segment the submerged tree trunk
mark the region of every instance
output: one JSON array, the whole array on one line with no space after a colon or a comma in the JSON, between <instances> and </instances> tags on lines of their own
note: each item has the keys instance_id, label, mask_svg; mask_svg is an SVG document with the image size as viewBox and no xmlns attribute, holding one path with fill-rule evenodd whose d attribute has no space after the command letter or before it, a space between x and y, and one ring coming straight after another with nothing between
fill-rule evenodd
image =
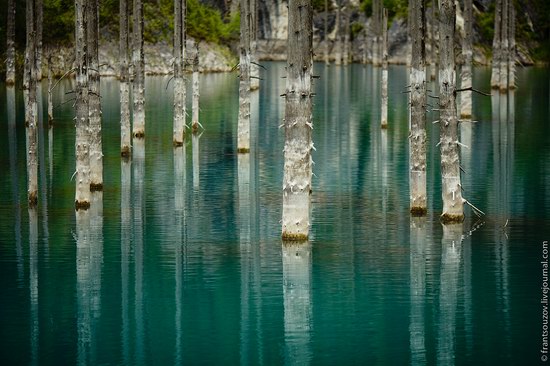
<instances>
[{"instance_id":1,"label":"submerged tree trunk","mask_svg":"<svg viewBox=\"0 0 550 366\"><path fill-rule=\"evenodd\" d=\"M381 43L380 39L381 35L380 36L381 26L381 15L382 9L381 0L373 0L372 22L371 31L373 33L372 54L372 61L374 66L381 66L380 47L380 42Z\"/></svg>"},{"instance_id":2,"label":"submerged tree trunk","mask_svg":"<svg viewBox=\"0 0 550 366\"><path fill-rule=\"evenodd\" d=\"M309 232L309 215L312 169L312 159L311 152L313 148L312 135L312 87L311 83L313 62L312 40L313 26L313 12L311 0L289 0L287 76L285 95L286 102L284 127L285 132L283 194L282 235L283 239L298 240L307 239Z\"/></svg>"},{"instance_id":3,"label":"submerged tree trunk","mask_svg":"<svg viewBox=\"0 0 550 366\"><path fill-rule=\"evenodd\" d=\"M52 87L53 85L53 75L51 58L51 54L49 54L48 57L48 97L47 101L48 119L48 127L50 128L52 127L54 122L53 105Z\"/></svg>"},{"instance_id":4,"label":"submerged tree trunk","mask_svg":"<svg viewBox=\"0 0 550 366\"><path fill-rule=\"evenodd\" d=\"M512 90L516 88L515 81L515 73L516 51L515 29L516 15L514 2L510 0L510 5L509 12L510 10L509 19L509 35L510 41L509 45L508 62L508 89Z\"/></svg>"},{"instance_id":5,"label":"submerged tree trunk","mask_svg":"<svg viewBox=\"0 0 550 366\"><path fill-rule=\"evenodd\" d=\"M250 150L250 30L249 21L250 17L248 13L250 8L249 5L249 0L240 0L241 15L240 26L240 59L239 104L238 127L238 134L237 149L239 153L248 153Z\"/></svg>"},{"instance_id":6,"label":"submerged tree trunk","mask_svg":"<svg viewBox=\"0 0 550 366\"><path fill-rule=\"evenodd\" d=\"M173 142L174 146L182 146L185 138L186 114L186 93L184 69L186 53L185 17L186 15L186 0L174 0L174 108L173 131Z\"/></svg>"},{"instance_id":7,"label":"submerged tree trunk","mask_svg":"<svg viewBox=\"0 0 550 366\"><path fill-rule=\"evenodd\" d=\"M410 21L410 26L412 46L412 53L410 75L411 89L411 126L409 142L410 155L409 164L410 206L411 215L422 216L427 213L426 170L426 86L425 59L425 9L423 0L411 0L412 7Z\"/></svg>"},{"instance_id":8,"label":"submerged tree trunk","mask_svg":"<svg viewBox=\"0 0 550 366\"><path fill-rule=\"evenodd\" d=\"M381 97L381 128L387 128L388 120L388 49L387 51L388 42L387 31L388 13L387 9L383 8L382 33L382 74Z\"/></svg>"},{"instance_id":9,"label":"submerged tree trunk","mask_svg":"<svg viewBox=\"0 0 550 366\"><path fill-rule=\"evenodd\" d=\"M455 88L456 75L455 70L454 45L455 23L455 5L453 0L441 0L440 15L440 44L439 81L440 139L442 188L443 210L441 218L444 223L453 222L461 222L464 217L463 202L461 188L458 130L458 120L456 111Z\"/></svg>"},{"instance_id":10,"label":"submerged tree trunk","mask_svg":"<svg viewBox=\"0 0 550 366\"><path fill-rule=\"evenodd\" d=\"M495 89L499 89L500 75L500 66L501 44L501 23L502 0L496 0L495 10L494 31L494 35L492 49L492 65L491 84L491 88Z\"/></svg>"},{"instance_id":11,"label":"submerged tree trunk","mask_svg":"<svg viewBox=\"0 0 550 366\"><path fill-rule=\"evenodd\" d=\"M502 13L501 24L501 44L499 62L500 62L499 81L499 89L501 93L505 93L508 88L508 59L509 51L508 26L509 4L510 0L501 0Z\"/></svg>"},{"instance_id":12,"label":"submerged tree trunk","mask_svg":"<svg viewBox=\"0 0 550 366\"><path fill-rule=\"evenodd\" d=\"M134 69L133 96L133 136L137 138L143 138L145 135L145 101L144 82L145 78L144 69L144 56L143 45L144 47L143 34L144 21L143 12L143 4L142 0L134 0L133 17L133 50L132 61Z\"/></svg>"},{"instance_id":13,"label":"submerged tree trunk","mask_svg":"<svg viewBox=\"0 0 550 366\"><path fill-rule=\"evenodd\" d=\"M335 60L335 65L341 65L342 59L342 44L341 37L341 0L336 0L336 4L337 8L336 10L335 31L335 48L334 52Z\"/></svg>"},{"instance_id":14,"label":"submerged tree trunk","mask_svg":"<svg viewBox=\"0 0 550 366\"><path fill-rule=\"evenodd\" d=\"M329 57L329 48L328 27L328 0L325 0L325 5L324 26L324 38L325 42L324 57L325 65L329 65L330 64Z\"/></svg>"},{"instance_id":15,"label":"submerged tree trunk","mask_svg":"<svg viewBox=\"0 0 550 366\"><path fill-rule=\"evenodd\" d=\"M34 0L35 4L36 28L35 27L36 37L35 43L36 45L36 80L38 81L42 80L42 58L43 40L42 42L43 36L43 0Z\"/></svg>"},{"instance_id":16,"label":"submerged tree trunk","mask_svg":"<svg viewBox=\"0 0 550 366\"><path fill-rule=\"evenodd\" d=\"M25 72L24 79L27 85L24 91L25 97L25 114L26 136L27 164L27 183L28 201L29 207L33 207L37 205L38 199L38 168L37 151L38 139L37 132L38 112L36 84L36 40L35 36L36 22L36 12L34 0L26 0L26 35L27 37L25 55Z\"/></svg>"},{"instance_id":17,"label":"submerged tree trunk","mask_svg":"<svg viewBox=\"0 0 550 366\"><path fill-rule=\"evenodd\" d=\"M131 154L131 132L130 109L130 100L129 63L128 47L129 43L129 17L128 4L127 0L120 0L119 35L119 39L120 87L120 114L121 136L121 142L120 146L121 150L121 156L125 158L129 158Z\"/></svg>"},{"instance_id":18,"label":"submerged tree trunk","mask_svg":"<svg viewBox=\"0 0 550 366\"><path fill-rule=\"evenodd\" d=\"M7 37L6 60L6 85L15 85L15 19L16 11L15 0L8 0L7 28Z\"/></svg>"},{"instance_id":19,"label":"submerged tree trunk","mask_svg":"<svg viewBox=\"0 0 550 366\"><path fill-rule=\"evenodd\" d=\"M90 191L99 191L103 190L103 163L101 121L100 81L99 68L99 0L88 0L88 11L87 28L88 47L87 51L89 75L89 117L90 139Z\"/></svg>"},{"instance_id":20,"label":"submerged tree trunk","mask_svg":"<svg viewBox=\"0 0 550 366\"><path fill-rule=\"evenodd\" d=\"M255 90L259 89L260 85L259 70L257 53L258 29L258 0L250 0L250 58L251 62L250 69L250 89Z\"/></svg>"},{"instance_id":21,"label":"submerged tree trunk","mask_svg":"<svg viewBox=\"0 0 550 366\"><path fill-rule=\"evenodd\" d=\"M90 206L90 169L89 146L90 135L89 134L89 108L88 104L89 98L88 67L86 53L87 55L87 21L86 17L88 4L88 0L75 0L75 59L77 68L75 93L76 95L75 107L76 113L76 137L75 141L76 159L76 181L75 204L76 210L83 209L88 209Z\"/></svg>"},{"instance_id":22,"label":"submerged tree trunk","mask_svg":"<svg viewBox=\"0 0 550 366\"><path fill-rule=\"evenodd\" d=\"M343 63L344 65L348 65L350 61L350 33L350 22L349 24L351 14L349 10L350 9L346 9L345 15L346 21L345 19L344 34L343 59Z\"/></svg>"},{"instance_id":23,"label":"submerged tree trunk","mask_svg":"<svg viewBox=\"0 0 550 366\"><path fill-rule=\"evenodd\" d=\"M196 38L194 42L195 46L195 50L193 60L192 88L192 129L195 133L198 129L200 124L199 119L199 100L200 96L199 83L199 76L200 78L199 69L199 44Z\"/></svg>"},{"instance_id":24,"label":"submerged tree trunk","mask_svg":"<svg viewBox=\"0 0 550 366\"><path fill-rule=\"evenodd\" d=\"M462 52L464 59L464 63L461 70L461 89L467 89L472 87L472 68L473 46L473 36L472 32L473 26L473 9L472 0L464 0L464 29L465 31L462 48ZM472 91L462 91L460 98L460 114L461 118L471 118L472 114Z\"/></svg>"}]
</instances>

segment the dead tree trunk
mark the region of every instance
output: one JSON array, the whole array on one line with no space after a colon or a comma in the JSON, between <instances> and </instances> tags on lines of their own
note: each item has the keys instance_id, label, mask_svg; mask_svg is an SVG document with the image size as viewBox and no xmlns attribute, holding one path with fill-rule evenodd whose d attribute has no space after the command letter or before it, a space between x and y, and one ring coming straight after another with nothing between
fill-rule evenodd
<instances>
[{"instance_id":1,"label":"dead tree trunk","mask_svg":"<svg viewBox=\"0 0 550 366\"><path fill-rule=\"evenodd\" d=\"M387 28L388 16L388 11L384 7L383 11L382 28L382 74L381 97L381 128L387 128L388 122L388 48L387 50L388 44Z\"/></svg>"},{"instance_id":2,"label":"dead tree trunk","mask_svg":"<svg viewBox=\"0 0 550 366\"><path fill-rule=\"evenodd\" d=\"M432 63L430 74L430 80L435 80L436 76L437 67L438 59L438 33L437 29L438 25L436 9L437 11L439 8L438 0L432 0L432 14L431 45L432 45L431 52Z\"/></svg>"},{"instance_id":3,"label":"dead tree trunk","mask_svg":"<svg viewBox=\"0 0 550 366\"><path fill-rule=\"evenodd\" d=\"M324 25L324 38L325 42L324 57L325 65L329 65L330 64L329 57L329 48L328 27L328 0L325 0L325 4Z\"/></svg>"},{"instance_id":4,"label":"dead tree trunk","mask_svg":"<svg viewBox=\"0 0 550 366\"><path fill-rule=\"evenodd\" d=\"M516 13L515 11L514 2L510 0L510 5L509 12L510 10L509 21L509 39L510 37L508 60L508 89L513 90L516 88L515 81L515 72L516 52L516 48L515 31Z\"/></svg>"},{"instance_id":5,"label":"dead tree trunk","mask_svg":"<svg viewBox=\"0 0 550 366\"><path fill-rule=\"evenodd\" d=\"M75 107L76 113L76 138L75 142L76 160L76 181L75 204L76 210L81 209L88 209L90 206L90 178L89 137L89 92L87 49L87 21L86 17L88 4L88 0L75 0L75 59L77 68L75 93L76 95Z\"/></svg>"},{"instance_id":6,"label":"dead tree trunk","mask_svg":"<svg viewBox=\"0 0 550 366\"><path fill-rule=\"evenodd\" d=\"M88 0L87 17L87 48L89 84L89 117L90 139L90 191L99 191L103 190L103 166L101 112L100 89L99 60L99 4L98 0Z\"/></svg>"},{"instance_id":7,"label":"dead tree trunk","mask_svg":"<svg viewBox=\"0 0 550 366\"><path fill-rule=\"evenodd\" d=\"M27 85L24 91L25 97L25 113L26 135L27 165L27 183L28 201L29 207L33 207L37 205L38 197L38 167L37 152L38 138L37 133L38 111L37 98L36 71L36 9L34 0L26 0L26 32L25 69L24 79Z\"/></svg>"},{"instance_id":8,"label":"dead tree trunk","mask_svg":"<svg viewBox=\"0 0 550 366\"><path fill-rule=\"evenodd\" d=\"M341 65L342 61L342 51L341 28L341 0L336 0L336 4L337 8L335 24L335 49L334 53L335 57L335 65Z\"/></svg>"},{"instance_id":9,"label":"dead tree trunk","mask_svg":"<svg viewBox=\"0 0 550 366\"><path fill-rule=\"evenodd\" d=\"M144 21L143 14L143 4L142 0L134 0L133 17L133 51L132 60L134 71L133 94L133 136L137 138L143 138L145 135L145 101L144 82L145 78L144 67L144 58L143 45L144 47L143 32Z\"/></svg>"},{"instance_id":10,"label":"dead tree trunk","mask_svg":"<svg viewBox=\"0 0 550 366\"><path fill-rule=\"evenodd\" d=\"M249 8L249 0L240 0L241 17L240 22L240 58L239 105L238 128L238 135L237 148L239 153L248 153L250 150L250 45Z\"/></svg>"},{"instance_id":11,"label":"dead tree trunk","mask_svg":"<svg viewBox=\"0 0 550 366\"><path fill-rule=\"evenodd\" d=\"M410 209L411 214L415 216L424 216L427 212L426 175L426 86L425 59L425 9L423 0L411 0L412 7L410 15L410 27L412 46L412 53L410 75L411 89L411 128L409 140L410 157L409 161Z\"/></svg>"},{"instance_id":12,"label":"dead tree trunk","mask_svg":"<svg viewBox=\"0 0 550 366\"><path fill-rule=\"evenodd\" d=\"M343 63L344 65L348 65L350 61L350 19L351 15L350 10L346 8L349 7L349 2L346 7L345 16L344 38L343 53Z\"/></svg>"},{"instance_id":13,"label":"dead tree trunk","mask_svg":"<svg viewBox=\"0 0 550 366\"><path fill-rule=\"evenodd\" d=\"M6 85L15 85L15 17L16 11L15 0L8 0L7 28L7 37L6 60Z\"/></svg>"},{"instance_id":14,"label":"dead tree trunk","mask_svg":"<svg viewBox=\"0 0 550 366\"><path fill-rule=\"evenodd\" d=\"M36 80L38 81L42 80L42 65L43 35L43 0L35 0L35 5L36 27L36 69L37 71L36 76Z\"/></svg>"},{"instance_id":15,"label":"dead tree trunk","mask_svg":"<svg viewBox=\"0 0 550 366\"><path fill-rule=\"evenodd\" d=\"M463 202L461 188L458 129L458 121L456 109L455 86L456 75L455 70L454 44L455 24L455 4L453 0L441 0L439 25L440 33L439 91L440 129L440 139L442 188L443 210L441 219L444 223L461 222L464 217Z\"/></svg>"},{"instance_id":16,"label":"dead tree trunk","mask_svg":"<svg viewBox=\"0 0 550 366\"><path fill-rule=\"evenodd\" d=\"M186 93L184 69L186 53L186 36L185 32L186 0L174 0L174 89L174 108L173 131L173 142L174 146L182 146L185 138L186 116Z\"/></svg>"},{"instance_id":17,"label":"dead tree trunk","mask_svg":"<svg viewBox=\"0 0 550 366\"><path fill-rule=\"evenodd\" d=\"M192 88L192 128L193 132L197 132L200 124L199 119L199 100L200 96L199 83L199 76L200 78L199 69L199 44L196 38L194 42L195 48L193 60Z\"/></svg>"},{"instance_id":18,"label":"dead tree trunk","mask_svg":"<svg viewBox=\"0 0 550 366\"><path fill-rule=\"evenodd\" d=\"M255 90L259 89L260 85L259 70L257 52L258 30L258 0L250 0L250 58L251 62L250 69L250 86L251 90Z\"/></svg>"},{"instance_id":19,"label":"dead tree trunk","mask_svg":"<svg viewBox=\"0 0 550 366\"><path fill-rule=\"evenodd\" d=\"M120 146L121 150L121 156L124 158L129 158L131 154L131 134L130 107L130 90L129 65L129 57L128 53L129 39L129 17L128 4L127 0L120 0L119 4L120 8L119 27L119 39L120 87L120 102L121 106L120 111L121 137L121 142Z\"/></svg>"},{"instance_id":20,"label":"dead tree trunk","mask_svg":"<svg viewBox=\"0 0 550 366\"><path fill-rule=\"evenodd\" d=\"M312 169L312 159L311 152L313 148L312 136L312 87L311 83L313 62L313 12L311 0L289 0L288 41L288 52L286 89L284 95L286 100L284 125L285 129L283 194L282 239L297 240L307 239L309 232L309 215Z\"/></svg>"},{"instance_id":21,"label":"dead tree trunk","mask_svg":"<svg viewBox=\"0 0 550 366\"><path fill-rule=\"evenodd\" d=\"M373 0L373 4L372 21L371 31L373 34L372 54L373 64L375 66L381 66L381 59L380 55L381 43L381 17L382 9L381 0Z\"/></svg>"},{"instance_id":22,"label":"dead tree trunk","mask_svg":"<svg viewBox=\"0 0 550 366\"><path fill-rule=\"evenodd\" d=\"M464 0L464 36L462 48L462 52L464 59L464 63L461 69L461 89L467 89L472 87L472 69L473 47L473 37L472 33L473 25L473 9L472 0ZM460 114L461 118L471 118L472 114L472 92L468 90L469 91L463 91L460 97Z\"/></svg>"},{"instance_id":23,"label":"dead tree trunk","mask_svg":"<svg viewBox=\"0 0 550 366\"><path fill-rule=\"evenodd\" d=\"M494 35L492 49L492 65L491 84L491 88L495 89L499 88L500 77L499 72L500 74L501 37L501 23L502 0L496 0L495 10L494 31Z\"/></svg>"},{"instance_id":24,"label":"dead tree trunk","mask_svg":"<svg viewBox=\"0 0 550 366\"><path fill-rule=\"evenodd\" d=\"M47 101L48 119L48 126L49 128L53 127L54 120L53 107L53 97L52 93L53 79L53 75L51 58L51 54L49 54L48 57L48 97Z\"/></svg>"},{"instance_id":25,"label":"dead tree trunk","mask_svg":"<svg viewBox=\"0 0 550 366\"><path fill-rule=\"evenodd\" d=\"M501 0L502 13L501 24L501 44L499 62L500 71L499 72L499 89L501 93L505 93L508 88L508 57L509 51L508 26L509 4L510 0Z\"/></svg>"}]
</instances>

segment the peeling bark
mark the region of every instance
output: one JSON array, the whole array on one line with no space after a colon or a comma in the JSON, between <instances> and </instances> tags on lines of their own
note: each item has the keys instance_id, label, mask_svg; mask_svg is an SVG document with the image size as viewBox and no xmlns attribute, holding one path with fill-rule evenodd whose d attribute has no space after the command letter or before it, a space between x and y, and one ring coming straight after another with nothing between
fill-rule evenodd
<instances>
[{"instance_id":1,"label":"peeling bark","mask_svg":"<svg viewBox=\"0 0 550 366\"><path fill-rule=\"evenodd\" d=\"M371 26L372 31L373 35L372 40L373 40L372 47L372 61L374 66L381 66L381 57L380 53L381 47L381 29L382 7L381 0L373 0L373 8Z\"/></svg>"},{"instance_id":2,"label":"peeling bark","mask_svg":"<svg viewBox=\"0 0 550 366\"><path fill-rule=\"evenodd\" d=\"M509 45L508 62L508 89L512 90L516 88L515 81L516 46L515 34L516 32L515 24L516 20L516 14L514 4L511 0L509 11L510 11L509 20L509 28L510 26L509 35L510 41Z\"/></svg>"},{"instance_id":3,"label":"peeling bark","mask_svg":"<svg viewBox=\"0 0 550 366\"><path fill-rule=\"evenodd\" d=\"M455 5L453 0L441 0L440 13L440 58L439 81L440 139L442 188L443 210L441 220L446 223L453 222L462 222L464 215L461 187L458 130L458 122L455 95L455 82L456 78L455 67L454 46L455 24Z\"/></svg>"},{"instance_id":4,"label":"peeling bark","mask_svg":"<svg viewBox=\"0 0 550 366\"><path fill-rule=\"evenodd\" d=\"M343 56L343 63L344 65L348 65L350 61L350 26L349 22L351 14L350 13L348 9L347 8L345 14L346 22L345 20L344 35Z\"/></svg>"},{"instance_id":5,"label":"peeling bark","mask_svg":"<svg viewBox=\"0 0 550 366\"><path fill-rule=\"evenodd\" d=\"M199 45L197 40L195 40L195 49L193 61L192 87L192 129L195 133L198 129L200 124L199 119L199 101L200 97L199 82L199 76L200 78L199 69Z\"/></svg>"},{"instance_id":6,"label":"peeling bark","mask_svg":"<svg viewBox=\"0 0 550 366\"><path fill-rule=\"evenodd\" d=\"M500 75L500 66L501 44L501 23L502 0L496 0L495 10L494 31L494 35L492 49L492 65L491 84L491 88L495 89L499 89Z\"/></svg>"},{"instance_id":7,"label":"peeling bark","mask_svg":"<svg viewBox=\"0 0 550 366\"><path fill-rule=\"evenodd\" d=\"M133 50L132 61L134 69L133 94L133 136L137 138L143 138L145 135L145 98L144 83L145 79L144 68L144 53L143 49L144 45L143 34L144 23L143 10L143 4L142 0L134 0L133 17Z\"/></svg>"},{"instance_id":8,"label":"peeling bark","mask_svg":"<svg viewBox=\"0 0 550 366\"><path fill-rule=\"evenodd\" d=\"M435 80L436 78L438 58L438 37L437 24L438 26L436 11L439 7L438 0L432 0L432 6L431 27L432 25L431 34L431 61L430 76L430 80Z\"/></svg>"},{"instance_id":9,"label":"peeling bark","mask_svg":"<svg viewBox=\"0 0 550 366\"><path fill-rule=\"evenodd\" d=\"M285 97L285 136L284 159L282 232L283 239L296 240L307 239L310 225L309 218L312 166L312 159L311 152L313 148L312 135L312 87L311 83L313 62L313 29L312 16L313 12L311 0L289 0L287 75Z\"/></svg>"},{"instance_id":10,"label":"peeling bark","mask_svg":"<svg viewBox=\"0 0 550 366\"><path fill-rule=\"evenodd\" d=\"M411 88L411 125L409 141L409 151L410 155L409 164L410 206L410 211L412 215L421 216L427 214L426 169L426 93L425 36L425 9L423 0L412 0L411 4L412 8L410 15L410 27L412 46L412 53L410 74Z\"/></svg>"},{"instance_id":11,"label":"peeling bark","mask_svg":"<svg viewBox=\"0 0 550 366\"><path fill-rule=\"evenodd\" d=\"M508 59L509 49L508 28L509 0L501 0L502 4L502 8L501 15L502 13L501 26L501 44L499 62L500 71L499 72L499 89L501 93L505 93L508 88Z\"/></svg>"},{"instance_id":12,"label":"peeling bark","mask_svg":"<svg viewBox=\"0 0 550 366\"><path fill-rule=\"evenodd\" d=\"M130 93L129 72L128 68L129 64L129 57L128 53L129 37L128 35L129 31L128 4L127 0L120 0L119 6L120 8L119 39L120 87L120 101L121 107L120 111L121 135L121 142L120 146L121 150L121 156L125 158L129 158L131 154L131 133L130 110Z\"/></svg>"},{"instance_id":13,"label":"peeling bark","mask_svg":"<svg viewBox=\"0 0 550 366\"><path fill-rule=\"evenodd\" d=\"M15 0L8 0L7 25L7 32L6 30L7 37L6 60L6 85L15 85L15 19L16 11Z\"/></svg>"},{"instance_id":14,"label":"peeling bark","mask_svg":"<svg viewBox=\"0 0 550 366\"><path fill-rule=\"evenodd\" d=\"M342 60L341 27L341 0L336 0L336 5L337 7L336 12L335 35L335 48L334 52L335 58L335 65L341 65Z\"/></svg>"},{"instance_id":15,"label":"peeling bark","mask_svg":"<svg viewBox=\"0 0 550 366\"><path fill-rule=\"evenodd\" d=\"M89 79L89 91L88 95L89 101L90 154L90 191L99 191L103 190L103 163L102 140L101 112L100 89L99 60L99 4L98 0L88 0L87 27L88 50L87 55L88 59Z\"/></svg>"},{"instance_id":16,"label":"peeling bark","mask_svg":"<svg viewBox=\"0 0 550 366\"><path fill-rule=\"evenodd\" d=\"M473 47L473 36L472 32L473 24L473 9L472 0L464 0L464 30L465 32L462 47L462 52L464 59L464 63L461 69L461 89L467 89L472 87L472 69ZM472 114L472 93L470 90L461 92L460 97L460 114L461 118L471 118Z\"/></svg>"},{"instance_id":17,"label":"peeling bark","mask_svg":"<svg viewBox=\"0 0 550 366\"><path fill-rule=\"evenodd\" d=\"M238 133L237 149L239 153L248 153L250 150L250 28L248 22L250 18L248 13L250 9L249 4L249 0L240 0L241 15L240 26L240 63L239 98Z\"/></svg>"},{"instance_id":18,"label":"peeling bark","mask_svg":"<svg viewBox=\"0 0 550 366\"><path fill-rule=\"evenodd\" d=\"M186 118L186 93L184 69L186 53L186 35L185 30L186 4L186 0L174 0L174 76L174 108L173 131L173 142L174 146L182 146L185 138Z\"/></svg>"},{"instance_id":19,"label":"peeling bark","mask_svg":"<svg viewBox=\"0 0 550 366\"><path fill-rule=\"evenodd\" d=\"M250 76L251 77L250 84L250 89L255 90L259 89L260 85L259 70L257 52L258 30L258 0L249 0L250 4L250 57L251 61Z\"/></svg>"},{"instance_id":20,"label":"peeling bark","mask_svg":"<svg viewBox=\"0 0 550 366\"><path fill-rule=\"evenodd\" d=\"M387 9L383 9L382 32L382 73L381 96L381 128L387 128L388 122L388 59L388 49L387 51L388 41L387 30L388 14Z\"/></svg>"},{"instance_id":21,"label":"peeling bark","mask_svg":"<svg viewBox=\"0 0 550 366\"><path fill-rule=\"evenodd\" d=\"M33 207L37 205L38 199L38 159L37 155L38 143L37 129L38 119L37 89L36 74L36 39L35 35L36 23L35 4L34 0L26 0L26 32L27 37L25 55L24 79L27 84L24 90L25 104L26 145L27 157L27 185L28 201L29 207Z\"/></svg>"},{"instance_id":22,"label":"peeling bark","mask_svg":"<svg viewBox=\"0 0 550 366\"><path fill-rule=\"evenodd\" d=\"M52 66L51 59L51 55L52 54L48 55L48 97L47 101L48 119L48 127L50 128L52 127L54 122L53 105L52 87L53 83L53 74L51 64Z\"/></svg>"},{"instance_id":23,"label":"peeling bark","mask_svg":"<svg viewBox=\"0 0 550 366\"><path fill-rule=\"evenodd\" d=\"M36 39L35 44L36 48L35 53L36 51L36 80L38 81L42 80L42 66L43 32L43 0L35 0L35 12L36 20L35 25Z\"/></svg>"},{"instance_id":24,"label":"peeling bark","mask_svg":"<svg viewBox=\"0 0 550 366\"><path fill-rule=\"evenodd\" d=\"M88 104L89 98L88 94L89 86L88 81L87 46L87 21L86 16L88 4L88 0L75 0L75 58L77 68L75 93L76 95L75 107L76 113L76 137L75 141L76 161L76 181L75 204L76 210L82 209L87 210L90 206L90 169L89 146L89 108Z\"/></svg>"}]
</instances>

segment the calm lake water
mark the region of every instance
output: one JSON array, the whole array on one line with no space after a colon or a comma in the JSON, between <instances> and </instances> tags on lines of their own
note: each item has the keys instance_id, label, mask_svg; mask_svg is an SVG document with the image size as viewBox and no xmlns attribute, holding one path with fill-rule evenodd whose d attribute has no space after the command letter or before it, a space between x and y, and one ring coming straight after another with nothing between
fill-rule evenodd
<instances>
[{"instance_id":1,"label":"calm lake water","mask_svg":"<svg viewBox=\"0 0 550 366\"><path fill-rule=\"evenodd\" d=\"M464 224L443 228L438 219L441 212L438 137L438 124L428 123L428 217L411 219L408 212L408 161L407 74L405 66L389 68L389 130L379 130L380 70L357 65L342 67L316 65L314 120L315 161L310 242L300 246L285 246L280 239L284 132L278 129L284 115L284 63L267 63L260 91L252 95L252 150L249 156L236 156L238 85L236 74L201 74L201 122L205 129L199 136L189 136L183 148L172 148L172 89L167 76L146 79L146 143L134 143L134 159L124 164L119 155L119 108L118 81L102 79L104 171L104 192L94 194L91 210L74 215L74 131L72 102L57 107L55 126L39 130L39 207L32 211L27 209L23 92L11 93L0 83L0 364L28 364L156 364L312 364L319 365L378 364L536 364L541 357L543 323L541 298L543 241L550 240L550 70L533 68L518 70L518 90L507 97L474 95L475 123L461 124L462 158L464 196L487 214L480 221L468 207ZM62 81L53 95L56 105L71 98L72 81ZM476 68L474 86L487 91L490 68ZM16 102L15 121L8 109L10 98ZM429 122L437 118L434 112L428 113Z\"/></svg>"}]
</instances>

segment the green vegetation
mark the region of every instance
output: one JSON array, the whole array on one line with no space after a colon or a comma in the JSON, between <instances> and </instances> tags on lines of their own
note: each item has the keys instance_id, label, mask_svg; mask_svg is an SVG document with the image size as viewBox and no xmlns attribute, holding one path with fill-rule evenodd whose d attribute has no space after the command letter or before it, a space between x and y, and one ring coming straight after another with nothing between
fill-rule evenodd
<instances>
[{"instance_id":1,"label":"green vegetation","mask_svg":"<svg viewBox=\"0 0 550 366\"><path fill-rule=\"evenodd\" d=\"M383 0L383 6L388 9L388 16L390 22L393 18L397 17L402 18L407 18L408 9L408 0ZM372 15L372 0L362 0L360 4L360 11L364 13L369 17Z\"/></svg>"}]
</instances>

